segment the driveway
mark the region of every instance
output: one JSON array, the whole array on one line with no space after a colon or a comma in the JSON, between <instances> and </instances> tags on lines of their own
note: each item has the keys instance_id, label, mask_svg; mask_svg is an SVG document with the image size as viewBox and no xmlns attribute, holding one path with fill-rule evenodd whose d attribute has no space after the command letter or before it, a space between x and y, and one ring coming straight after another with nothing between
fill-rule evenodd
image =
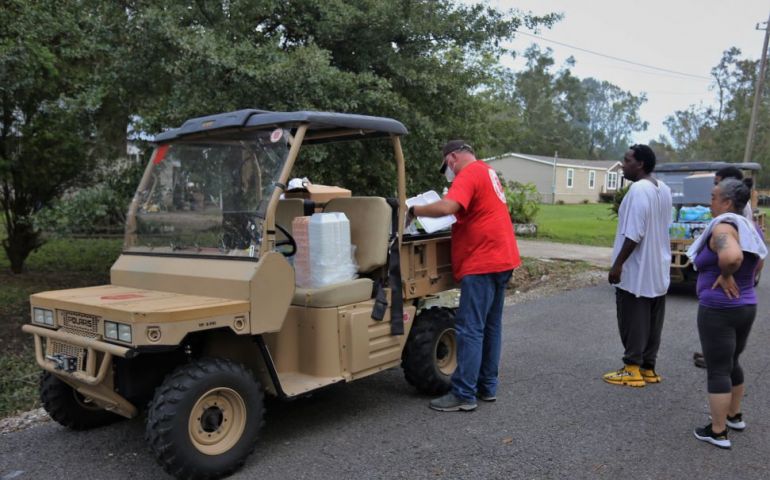
<instances>
[{"instance_id":1,"label":"driveway","mask_svg":"<svg viewBox=\"0 0 770 480\"><path fill-rule=\"evenodd\" d=\"M745 432L731 434L733 450L723 451L693 439L692 428L708 423L705 388L705 372L692 366L691 353L699 348L695 324L696 299L685 295L669 295L658 367L664 382L638 389L608 385L600 380L601 373L621 366L621 345L617 335L613 288L603 285L566 292L505 308L501 385L496 404L481 403L476 411L468 413L438 413L427 408L428 398L418 394L404 381L401 369L393 369L348 385L341 385L294 402L270 405L258 447L234 479L561 479L716 479L733 478L765 480L768 475L767 449L770 444L770 317L767 306L762 305L742 362L746 373L747 393L743 410L748 426ZM71 432L51 422L0 437L0 480L167 478L148 452L143 440L143 424L140 418L89 432ZM758 297L770 299L770 276L765 276Z\"/></svg>"},{"instance_id":2,"label":"driveway","mask_svg":"<svg viewBox=\"0 0 770 480\"><path fill-rule=\"evenodd\" d=\"M535 240L530 240L517 238L520 254L525 257L548 259L573 260L578 260L587 262L597 267L609 269L611 265L612 248L559 243Z\"/></svg>"}]
</instances>

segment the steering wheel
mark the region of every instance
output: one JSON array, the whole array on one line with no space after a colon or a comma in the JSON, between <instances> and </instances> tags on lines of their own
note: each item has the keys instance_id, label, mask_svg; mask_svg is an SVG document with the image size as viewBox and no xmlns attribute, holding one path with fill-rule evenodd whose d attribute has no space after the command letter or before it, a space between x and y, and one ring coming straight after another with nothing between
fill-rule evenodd
<instances>
[{"instance_id":1,"label":"steering wheel","mask_svg":"<svg viewBox=\"0 0 770 480\"><path fill-rule=\"evenodd\" d=\"M285 228L280 225L276 223L275 227L279 230L285 235L286 239L285 240L277 241L274 246L277 247L288 245L292 247L288 252L280 251L286 257L290 257L296 254L297 250L297 245L295 240L289 232Z\"/></svg>"}]
</instances>

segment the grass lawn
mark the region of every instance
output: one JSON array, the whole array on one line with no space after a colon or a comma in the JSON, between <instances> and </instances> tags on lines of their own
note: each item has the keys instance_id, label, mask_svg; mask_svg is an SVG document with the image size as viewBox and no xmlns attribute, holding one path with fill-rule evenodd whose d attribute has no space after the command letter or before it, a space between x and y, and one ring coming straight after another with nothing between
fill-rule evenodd
<instances>
[{"instance_id":1,"label":"grass lawn","mask_svg":"<svg viewBox=\"0 0 770 480\"><path fill-rule=\"evenodd\" d=\"M557 242L611 247L614 240L617 218L611 215L610 204L600 203L598 204L555 205L542 204L535 220L538 225L537 238Z\"/></svg>"},{"instance_id":2,"label":"grass lawn","mask_svg":"<svg viewBox=\"0 0 770 480\"><path fill-rule=\"evenodd\" d=\"M41 291L71 288L109 283L109 269L120 252L123 239L53 239L29 256L25 266L25 272L19 275L12 274L4 251L0 251L0 418L36 407L40 370L34 359L32 337L21 332L21 325L29 322L29 295ZM0 231L0 241L4 232Z\"/></svg>"}]
</instances>

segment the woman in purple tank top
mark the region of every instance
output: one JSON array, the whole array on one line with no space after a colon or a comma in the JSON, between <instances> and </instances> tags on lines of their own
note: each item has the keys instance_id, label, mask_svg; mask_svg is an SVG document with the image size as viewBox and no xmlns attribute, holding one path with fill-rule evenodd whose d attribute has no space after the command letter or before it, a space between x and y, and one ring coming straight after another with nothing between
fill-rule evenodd
<instances>
[{"instance_id":1,"label":"woman in purple tank top","mask_svg":"<svg viewBox=\"0 0 770 480\"><path fill-rule=\"evenodd\" d=\"M741 412L741 403L745 388L743 371L738 360L744 348L755 317L757 300L754 288L755 271L762 266L759 255L745 250L749 240L755 242L763 240L743 238L754 235L755 227L742 218L716 218L727 213L741 214L750 197L750 190L745 183L735 179L725 179L712 190L711 211L715 219L702 249L697 253L694 262L699 273L697 287L699 305L697 321L700 340L706 364L708 381L707 386L711 418L711 424L694 430L695 438L725 449L732 448L727 435L728 428L739 432L747 427Z\"/></svg>"}]
</instances>

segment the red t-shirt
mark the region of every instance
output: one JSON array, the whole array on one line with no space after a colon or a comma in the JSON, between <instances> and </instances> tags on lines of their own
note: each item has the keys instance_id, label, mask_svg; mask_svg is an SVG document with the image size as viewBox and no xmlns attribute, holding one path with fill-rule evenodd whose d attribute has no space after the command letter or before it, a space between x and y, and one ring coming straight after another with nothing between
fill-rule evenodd
<instances>
[{"instance_id":1,"label":"red t-shirt","mask_svg":"<svg viewBox=\"0 0 770 480\"><path fill-rule=\"evenodd\" d=\"M495 171L483 161L478 160L468 165L461 170L452 183L446 197L460 204L462 208L455 214L457 221L452 227L452 259L453 273L457 282L469 274L482 274L502 272L519 267L521 262L513 228L509 215L502 185Z\"/></svg>"}]
</instances>

